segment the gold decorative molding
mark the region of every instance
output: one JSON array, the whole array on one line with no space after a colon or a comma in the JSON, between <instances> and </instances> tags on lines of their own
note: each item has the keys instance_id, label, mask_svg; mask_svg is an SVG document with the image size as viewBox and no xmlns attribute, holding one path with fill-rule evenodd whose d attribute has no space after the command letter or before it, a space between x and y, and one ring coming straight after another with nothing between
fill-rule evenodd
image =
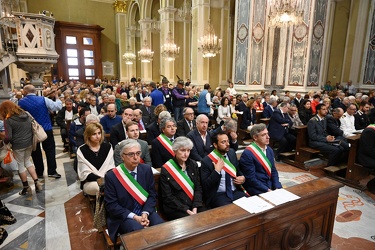
<instances>
[{"instance_id":1,"label":"gold decorative molding","mask_svg":"<svg viewBox=\"0 0 375 250\"><path fill-rule=\"evenodd\" d=\"M113 3L113 6L115 10L116 13L127 13L127 9L129 2L130 4L132 0L117 1L117 0Z\"/></svg>"}]
</instances>

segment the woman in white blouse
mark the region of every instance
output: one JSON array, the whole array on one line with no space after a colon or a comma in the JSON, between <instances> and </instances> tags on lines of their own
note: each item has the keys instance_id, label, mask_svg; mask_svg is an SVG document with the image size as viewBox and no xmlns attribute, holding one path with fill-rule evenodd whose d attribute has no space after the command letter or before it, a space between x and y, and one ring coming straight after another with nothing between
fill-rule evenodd
<instances>
[{"instance_id":1,"label":"woman in white blouse","mask_svg":"<svg viewBox=\"0 0 375 250\"><path fill-rule=\"evenodd\" d=\"M229 100L228 97L224 97L221 99L221 103L219 107L218 108L217 124L222 125L224 122L224 120L228 119L231 117L231 113L229 104Z\"/></svg>"}]
</instances>

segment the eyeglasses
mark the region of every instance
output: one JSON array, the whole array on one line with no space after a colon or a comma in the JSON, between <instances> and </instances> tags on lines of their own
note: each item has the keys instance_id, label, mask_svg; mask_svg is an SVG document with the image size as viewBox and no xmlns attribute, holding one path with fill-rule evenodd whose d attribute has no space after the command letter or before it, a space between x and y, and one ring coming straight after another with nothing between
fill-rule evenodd
<instances>
[{"instance_id":1,"label":"eyeglasses","mask_svg":"<svg viewBox=\"0 0 375 250\"><path fill-rule=\"evenodd\" d=\"M194 113L185 113L185 115L194 115Z\"/></svg>"},{"instance_id":2,"label":"eyeglasses","mask_svg":"<svg viewBox=\"0 0 375 250\"><path fill-rule=\"evenodd\" d=\"M133 157L137 156L138 158L140 156L142 152L141 151L137 151L137 152L123 153L123 155L127 156L132 158Z\"/></svg>"}]
</instances>

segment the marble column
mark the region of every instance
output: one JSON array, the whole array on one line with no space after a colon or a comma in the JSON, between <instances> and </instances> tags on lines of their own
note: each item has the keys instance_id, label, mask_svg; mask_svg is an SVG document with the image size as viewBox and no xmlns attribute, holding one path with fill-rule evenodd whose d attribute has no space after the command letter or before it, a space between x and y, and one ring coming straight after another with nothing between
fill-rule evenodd
<instances>
[{"instance_id":1,"label":"marble column","mask_svg":"<svg viewBox=\"0 0 375 250\"><path fill-rule=\"evenodd\" d=\"M152 38L151 40L152 35L151 32L153 20L149 18L147 18L139 20L140 28L140 48L142 49L144 45L144 41L146 40L149 48L152 48ZM140 64L141 68L141 76L143 81L148 82L152 81L152 63L145 63L141 62Z\"/></svg>"},{"instance_id":2,"label":"marble column","mask_svg":"<svg viewBox=\"0 0 375 250\"><path fill-rule=\"evenodd\" d=\"M209 61L210 59L202 57L202 53L198 51L198 39L204 35L204 32L208 24L208 20L210 16L210 2L207 0L192 0L192 42L191 46L192 50L191 62L192 60L191 71L192 71L191 82L195 85L203 86L204 84L209 82Z\"/></svg>"},{"instance_id":3,"label":"marble column","mask_svg":"<svg viewBox=\"0 0 375 250\"><path fill-rule=\"evenodd\" d=\"M162 5L161 7L158 11L160 15L160 44L161 46L166 42L168 37L168 33L171 32L173 40L175 35L174 22L174 18L176 10L173 6L174 1L172 0L165 0L167 1L162 1ZM167 60L161 56L160 73L168 78L171 83L175 82L175 74L174 65L175 61L174 60L170 61Z\"/></svg>"}]
</instances>

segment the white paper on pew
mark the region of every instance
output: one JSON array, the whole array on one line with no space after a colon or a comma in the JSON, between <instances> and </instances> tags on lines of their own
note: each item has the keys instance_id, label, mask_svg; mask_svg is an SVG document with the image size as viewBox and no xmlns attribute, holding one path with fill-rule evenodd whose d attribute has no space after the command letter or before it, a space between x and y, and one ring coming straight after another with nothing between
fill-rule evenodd
<instances>
[{"instance_id":1,"label":"white paper on pew","mask_svg":"<svg viewBox=\"0 0 375 250\"><path fill-rule=\"evenodd\" d=\"M273 208L274 206L266 201L257 196L254 196L250 197L245 197L235 200L233 203L250 213L257 213Z\"/></svg>"},{"instance_id":2,"label":"white paper on pew","mask_svg":"<svg viewBox=\"0 0 375 250\"><path fill-rule=\"evenodd\" d=\"M153 174L153 175L158 174L159 174L159 171L153 167L151 167Z\"/></svg>"},{"instance_id":3,"label":"white paper on pew","mask_svg":"<svg viewBox=\"0 0 375 250\"><path fill-rule=\"evenodd\" d=\"M277 206L278 205L291 201L299 199L300 197L284 189L276 189L276 190L269 192L268 192L258 195L265 199Z\"/></svg>"}]
</instances>

